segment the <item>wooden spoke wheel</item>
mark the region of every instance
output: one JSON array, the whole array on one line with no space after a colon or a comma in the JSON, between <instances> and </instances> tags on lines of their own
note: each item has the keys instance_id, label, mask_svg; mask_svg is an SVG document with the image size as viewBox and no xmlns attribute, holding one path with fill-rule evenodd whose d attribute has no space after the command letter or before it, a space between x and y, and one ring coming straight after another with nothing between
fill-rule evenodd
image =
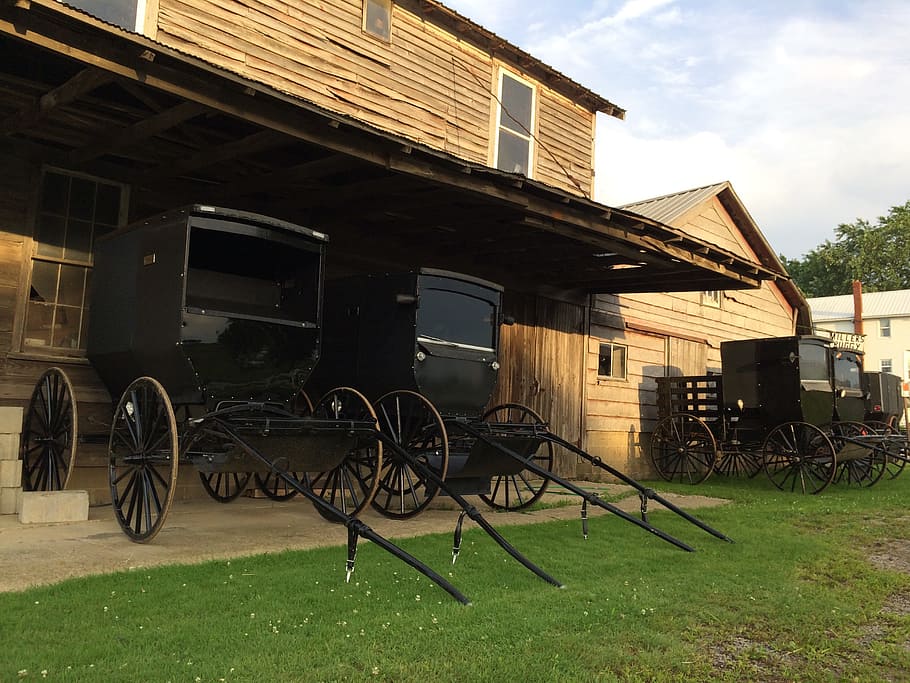
<instances>
[{"instance_id":1,"label":"wooden spoke wheel","mask_svg":"<svg viewBox=\"0 0 910 683\"><path fill-rule=\"evenodd\" d=\"M526 468L515 474L494 476L491 482L490 494L480 494L482 500L495 509L514 511L524 509L532 505L544 495L550 481L549 477L543 477ZM545 424L541 416L530 408L520 404L508 403L491 408L481 417L485 422L507 424L538 425ZM526 461L551 473L554 466L554 450L552 442L541 439L534 451L527 456Z\"/></svg>"},{"instance_id":2,"label":"wooden spoke wheel","mask_svg":"<svg viewBox=\"0 0 910 683\"><path fill-rule=\"evenodd\" d=\"M160 383L151 378L144 377L134 381L124 392L114 412L109 445L109 478L113 509L120 526L130 539L137 542L148 542L159 532L166 518L175 493L178 463L178 441L175 417L169 398Z\"/></svg>"},{"instance_id":3,"label":"wooden spoke wheel","mask_svg":"<svg viewBox=\"0 0 910 683\"><path fill-rule=\"evenodd\" d=\"M713 471L717 454L716 441L707 424L697 417L682 412L666 417L657 424L651 438L650 455L659 476L668 481L696 484L703 482Z\"/></svg>"},{"instance_id":4,"label":"wooden spoke wheel","mask_svg":"<svg viewBox=\"0 0 910 683\"><path fill-rule=\"evenodd\" d=\"M762 447L764 468L767 475L777 488L783 491L817 494L826 488L834 478L837 464L834 445L822 429L810 424L801 422L789 422L777 426L768 435Z\"/></svg>"},{"instance_id":5,"label":"wooden spoke wheel","mask_svg":"<svg viewBox=\"0 0 910 683\"><path fill-rule=\"evenodd\" d=\"M831 425L829 435L838 455L842 449L857 445L868 445L861 457L842 458L839 456L834 483L862 487L872 486L879 481L886 471L888 459L884 444L877 437L872 427L857 422L838 422Z\"/></svg>"},{"instance_id":6,"label":"wooden spoke wheel","mask_svg":"<svg viewBox=\"0 0 910 683\"><path fill-rule=\"evenodd\" d=\"M313 492L325 501L349 516L356 516L371 503L376 493L383 461L383 450L379 439L364 435L356 438L355 445L339 465L329 471L308 473L309 483ZM316 419L364 421L376 422L376 413L366 398L356 390L346 387L340 387L330 391L319 400L312 410ZM339 521L320 506L314 505L320 514L331 521Z\"/></svg>"},{"instance_id":7,"label":"wooden spoke wheel","mask_svg":"<svg viewBox=\"0 0 910 683\"><path fill-rule=\"evenodd\" d=\"M728 450L724 447L715 466L715 471L718 475L730 477L741 477L754 478L762 469L762 458L760 452L749 450L742 450L738 448L732 448Z\"/></svg>"},{"instance_id":8,"label":"wooden spoke wheel","mask_svg":"<svg viewBox=\"0 0 910 683\"><path fill-rule=\"evenodd\" d=\"M381 431L393 440L403 450L444 480L448 472L449 452L447 433L441 416L429 400L415 392L402 390L387 393L375 402ZM372 507L385 516L398 519L409 518L424 510L438 494L439 487L423 473L414 468L398 454L389 455L388 450L379 482L379 488Z\"/></svg>"},{"instance_id":9,"label":"wooden spoke wheel","mask_svg":"<svg viewBox=\"0 0 910 683\"><path fill-rule=\"evenodd\" d=\"M71 382L63 370L53 367L44 372L37 382L24 417L20 451L22 463L22 488L27 491L49 491L65 489L73 469L77 447L77 407Z\"/></svg>"},{"instance_id":10,"label":"wooden spoke wheel","mask_svg":"<svg viewBox=\"0 0 910 683\"><path fill-rule=\"evenodd\" d=\"M891 424L878 421L870 421L865 424L872 429L876 435L882 438L884 447L887 453L887 462L885 470L889 478L893 479L902 473L907 463L907 459L910 455L910 443L904 434Z\"/></svg>"},{"instance_id":11,"label":"wooden spoke wheel","mask_svg":"<svg viewBox=\"0 0 910 683\"><path fill-rule=\"evenodd\" d=\"M289 486L283 479L272 472L267 473L263 475L257 472L254 476L255 483L258 489L270 499L280 502L290 500L298 494L297 490ZM313 404L306 392L301 388L291 401L291 411L301 418L313 415ZM290 472L291 476L298 481L307 485L306 473L300 472Z\"/></svg>"},{"instance_id":12,"label":"wooden spoke wheel","mask_svg":"<svg viewBox=\"0 0 910 683\"><path fill-rule=\"evenodd\" d=\"M221 503L228 503L239 497L245 490L251 478L251 472L199 472L200 479L204 488L210 497Z\"/></svg>"}]
</instances>

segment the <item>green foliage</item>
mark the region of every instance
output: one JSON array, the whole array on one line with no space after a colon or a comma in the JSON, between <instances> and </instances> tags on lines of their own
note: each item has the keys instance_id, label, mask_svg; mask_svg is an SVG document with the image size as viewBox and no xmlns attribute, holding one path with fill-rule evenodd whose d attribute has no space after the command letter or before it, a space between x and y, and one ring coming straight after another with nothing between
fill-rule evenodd
<instances>
[{"instance_id":1,"label":"green foliage","mask_svg":"<svg viewBox=\"0 0 910 683\"><path fill-rule=\"evenodd\" d=\"M903 205L891 208L887 216L879 217L875 226L862 218L851 224L842 224L835 230L835 242L827 240L800 259L789 259L782 255L781 259L793 279L808 297L828 296L850 294L852 280L861 280L865 291L886 291L910 288L910 200Z\"/></svg>"},{"instance_id":2,"label":"green foliage","mask_svg":"<svg viewBox=\"0 0 910 683\"><path fill-rule=\"evenodd\" d=\"M651 514L653 524L698 548L688 554L609 514L590 520L590 538L583 540L578 519L501 529L516 546L567 585L560 591L526 572L477 528L467 531L459 563L447 568L451 534L402 540L403 547L441 570L474 601L470 608L459 605L429 581L369 543L363 543L351 583L344 583L344 548L336 547L89 577L17 593L0 594L0 680L109 681L528 681L779 681L905 680L910 666L910 616L900 608L910 594L910 575L875 568L867 558L872 553L895 556L910 540L910 518L906 510L910 475L865 489L833 487L818 496L783 495L763 477L748 481L713 478L701 486L660 485L660 489L730 498L732 504L692 512L737 540L735 544L721 542L666 511Z\"/></svg>"}]
</instances>

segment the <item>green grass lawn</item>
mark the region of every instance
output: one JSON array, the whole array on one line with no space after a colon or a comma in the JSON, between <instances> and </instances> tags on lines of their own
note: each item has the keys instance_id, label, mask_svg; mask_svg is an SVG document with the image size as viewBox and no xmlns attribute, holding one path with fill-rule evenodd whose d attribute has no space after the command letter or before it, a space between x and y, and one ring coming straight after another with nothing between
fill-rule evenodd
<instances>
[{"instance_id":1,"label":"green grass lawn","mask_svg":"<svg viewBox=\"0 0 910 683\"><path fill-rule=\"evenodd\" d=\"M344 551L341 547L92 577L0 597L0 680L96 681L613 681L765 680L770 681L910 680L910 575L876 568L866 560L872 551L903 544L904 558L910 560L910 474L861 491L834 487L817 496L783 495L762 479L728 482L715 478L698 487L657 485L659 489L731 498L731 505L697 511L698 516L738 541L728 545L666 512L654 512L651 522L697 548L688 554L613 516L591 519L589 539L582 539L578 520L501 529L510 541L567 586L552 588L518 565L477 529L467 531L458 564L450 565L451 535L436 535L402 541L402 546L441 572L474 601L464 608L428 580L369 543L362 543L352 581L344 583Z\"/></svg>"}]
</instances>

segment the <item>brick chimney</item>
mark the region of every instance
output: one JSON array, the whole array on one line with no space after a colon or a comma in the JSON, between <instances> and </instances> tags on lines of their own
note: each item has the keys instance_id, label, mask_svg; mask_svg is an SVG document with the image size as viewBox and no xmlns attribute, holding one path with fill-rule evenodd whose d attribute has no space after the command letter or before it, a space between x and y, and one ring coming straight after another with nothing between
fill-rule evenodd
<instances>
[{"instance_id":1,"label":"brick chimney","mask_svg":"<svg viewBox=\"0 0 910 683\"><path fill-rule=\"evenodd\" d=\"M854 307L854 315L853 319L854 331L855 334L860 335L864 334L863 319L862 294L862 283L855 279L852 283L852 287Z\"/></svg>"}]
</instances>

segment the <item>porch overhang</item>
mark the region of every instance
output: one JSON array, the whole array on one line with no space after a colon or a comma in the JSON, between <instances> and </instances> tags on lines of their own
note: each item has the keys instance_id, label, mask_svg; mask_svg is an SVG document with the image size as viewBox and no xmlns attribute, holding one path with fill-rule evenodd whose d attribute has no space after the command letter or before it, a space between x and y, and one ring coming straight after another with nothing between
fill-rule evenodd
<instances>
[{"instance_id":1,"label":"porch overhang","mask_svg":"<svg viewBox=\"0 0 910 683\"><path fill-rule=\"evenodd\" d=\"M523 292L581 296L592 293L717 290L755 288L763 282L788 276L656 221L599 203L527 178L490 169L346 117L100 21L53 0L0 0L0 154L121 181L132 186L132 219L189 203L208 203L255 211L307 225L330 235L330 266L338 271L434 267L465 272Z\"/></svg>"}]
</instances>

